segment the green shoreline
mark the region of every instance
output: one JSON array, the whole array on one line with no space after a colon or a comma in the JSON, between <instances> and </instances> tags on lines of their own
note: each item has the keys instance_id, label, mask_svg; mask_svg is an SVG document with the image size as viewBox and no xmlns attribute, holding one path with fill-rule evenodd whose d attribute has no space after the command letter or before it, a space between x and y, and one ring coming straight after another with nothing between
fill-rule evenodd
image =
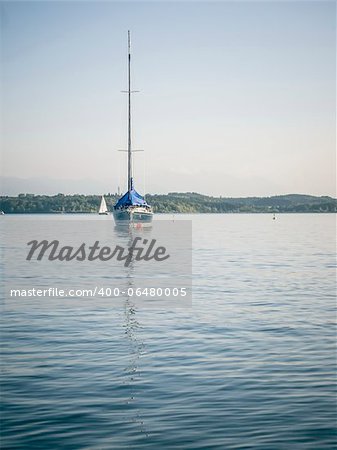
<instances>
[{"instance_id":1,"label":"green shoreline","mask_svg":"<svg viewBox=\"0 0 337 450\"><path fill-rule=\"evenodd\" d=\"M267 197L247 197L243 198L217 197L208 196L196 193L171 193L164 195L146 195L147 202L152 205L155 213L337 213L337 199L327 196L317 196L298 194L291 194ZM0 196L0 210L7 214L58 214L62 213L75 214L98 213L101 195L68 195L60 194L52 196L27 194L20 194L16 196ZM119 197L117 194L106 194L105 198L109 210L111 210Z\"/></svg>"}]
</instances>

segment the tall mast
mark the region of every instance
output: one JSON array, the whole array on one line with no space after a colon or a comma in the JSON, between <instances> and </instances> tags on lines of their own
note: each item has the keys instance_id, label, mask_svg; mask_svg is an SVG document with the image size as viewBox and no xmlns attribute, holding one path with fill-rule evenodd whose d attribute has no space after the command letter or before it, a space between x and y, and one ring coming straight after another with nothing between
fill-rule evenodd
<instances>
[{"instance_id":1,"label":"tall mast","mask_svg":"<svg viewBox=\"0 0 337 450\"><path fill-rule=\"evenodd\" d=\"M128 29L128 191L131 191L132 187L132 162L131 135L131 47L130 32Z\"/></svg>"}]
</instances>

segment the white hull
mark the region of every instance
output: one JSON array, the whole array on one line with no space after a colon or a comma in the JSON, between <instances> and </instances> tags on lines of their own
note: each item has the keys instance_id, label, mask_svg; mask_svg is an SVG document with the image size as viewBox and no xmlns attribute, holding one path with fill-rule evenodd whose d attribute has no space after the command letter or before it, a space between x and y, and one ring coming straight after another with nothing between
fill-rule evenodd
<instances>
[{"instance_id":1,"label":"white hull","mask_svg":"<svg viewBox=\"0 0 337 450\"><path fill-rule=\"evenodd\" d=\"M151 223L153 218L153 214L152 210L150 210L140 207L141 208L134 207L130 207L132 208L114 209L113 214L116 224L140 223Z\"/></svg>"}]
</instances>

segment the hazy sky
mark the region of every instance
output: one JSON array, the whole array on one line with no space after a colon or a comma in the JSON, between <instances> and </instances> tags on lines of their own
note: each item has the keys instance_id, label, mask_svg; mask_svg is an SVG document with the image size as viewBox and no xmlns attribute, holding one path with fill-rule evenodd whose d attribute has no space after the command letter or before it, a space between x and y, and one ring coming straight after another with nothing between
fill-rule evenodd
<instances>
[{"instance_id":1,"label":"hazy sky","mask_svg":"<svg viewBox=\"0 0 337 450\"><path fill-rule=\"evenodd\" d=\"M238 196L301 193L335 196L335 171L336 131L335 112L336 2L134 2L1 2L2 131L2 162L3 190L7 193L30 192L39 193L76 192L89 193L116 192L118 184L125 191L126 155L115 150L126 147L126 95L119 92L126 88L127 29L132 30L133 86L142 91L134 96L134 146L147 151L135 155L136 187L142 192L194 191L213 195Z\"/></svg>"}]
</instances>

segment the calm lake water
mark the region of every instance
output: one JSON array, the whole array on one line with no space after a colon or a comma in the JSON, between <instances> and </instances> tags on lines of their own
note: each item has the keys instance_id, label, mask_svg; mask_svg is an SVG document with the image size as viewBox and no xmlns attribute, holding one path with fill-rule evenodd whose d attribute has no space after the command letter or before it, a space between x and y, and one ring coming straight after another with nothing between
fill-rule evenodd
<instances>
[{"instance_id":1,"label":"calm lake water","mask_svg":"<svg viewBox=\"0 0 337 450\"><path fill-rule=\"evenodd\" d=\"M146 308L134 298L124 297L120 305L96 302L74 304L60 301L40 308L37 298L25 298L18 307L18 299L6 298L2 308L2 432L1 448L6 449L214 449L299 449L330 450L336 447L336 376L335 215L280 215L273 221L271 215L182 215L174 219L191 219L193 223L193 306L181 308ZM5 216L0 218L15 233L20 222L33 229L45 216ZM10 261L12 273L6 272L5 282L25 277L19 261ZM41 272L41 284L57 285L58 280ZM47 217L54 221L64 220L64 216ZM90 273L90 277L100 279L100 273ZM93 216L81 216L82 220L93 220ZM156 219L169 219L173 217L161 215Z\"/></svg>"}]
</instances>

